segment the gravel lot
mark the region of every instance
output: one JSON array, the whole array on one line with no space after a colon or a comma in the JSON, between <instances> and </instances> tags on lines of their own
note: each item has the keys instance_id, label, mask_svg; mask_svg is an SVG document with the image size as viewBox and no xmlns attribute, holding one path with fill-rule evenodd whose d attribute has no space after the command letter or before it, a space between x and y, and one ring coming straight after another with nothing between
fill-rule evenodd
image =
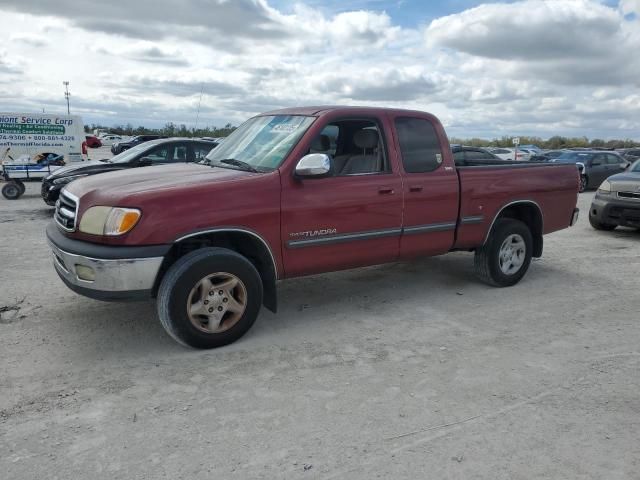
<instances>
[{"instance_id":1,"label":"gravel lot","mask_svg":"<svg viewBox=\"0 0 640 480\"><path fill-rule=\"evenodd\" d=\"M154 302L119 304L102 303L74 295L55 275L43 232L52 212L39 197L37 183L29 183L25 197L12 203L0 197L1 264L0 307L19 304L19 310L1 313L0 336L0 477L8 479L74 479L349 478L627 479L640 477L640 284L640 233L626 229L604 234L591 229L585 215L593 193L580 195L581 218L576 227L545 237L545 253L520 284L507 290L483 286L473 278L471 254L459 253L419 261L297 279L280 284L280 312L276 315L264 310L250 333L236 344L213 351L190 351L170 340L157 321Z\"/></svg>"}]
</instances>

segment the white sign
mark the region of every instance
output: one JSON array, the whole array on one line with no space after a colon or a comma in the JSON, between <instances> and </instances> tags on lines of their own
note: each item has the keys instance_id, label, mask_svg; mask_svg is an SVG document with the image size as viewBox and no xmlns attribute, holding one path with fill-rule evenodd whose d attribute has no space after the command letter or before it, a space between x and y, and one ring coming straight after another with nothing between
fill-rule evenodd
<instances>
[{"instance_id":1,"label":"white sign","mask_svg":"<svg viewBox=\"0 0 640 480\"><path fill-rule=\"evenodd\" d=\"M519 137L516 137L512 139L512 140L513 145L517 145L516 146L520 144L520 140Z\"/></svg>"},{"instance_id":2,"label":"white sign","mask_svg":"<svg viewBox=\"0 0 640 480\"><path fill-rule=\"evenodd\" d=\"M82 161L82 143L85 139L83 122L79 116L65 115L54 115L34 113L26 113L0 112L0 162L8 163L19 162L25 159L30 162L37 161L41 155L48 156L49 154L62 155L66 162Z\"/></svg>"}]
</instances>

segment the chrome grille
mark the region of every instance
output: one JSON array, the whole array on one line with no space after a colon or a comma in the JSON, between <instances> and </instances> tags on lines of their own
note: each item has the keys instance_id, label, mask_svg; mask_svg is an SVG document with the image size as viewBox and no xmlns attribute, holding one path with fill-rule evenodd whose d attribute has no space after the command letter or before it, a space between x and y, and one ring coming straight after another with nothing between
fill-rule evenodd
<instances>
[{"instance_id":1,"label":"chrome grille","mask_svg":"<svg viewBox=\"0 0 640 480\"><path fill-rule=\"evenodd\" d=\"M56 203L54 218L57 224L63 229L67 231L74 231L76 227L76 220L78 209L78 198L64 190L62 190L59 199Z\"/></svg>"},{"instance_id":2,"label":"chrome grille","mask_svg":"<svg viewBox=\"0 0 640 480\"><path fill-rule=\"evenodd\" d=\"M640 192L618 192L617 195L619 198L632 199L640 200Z\"/></svg>"}]
</instances>

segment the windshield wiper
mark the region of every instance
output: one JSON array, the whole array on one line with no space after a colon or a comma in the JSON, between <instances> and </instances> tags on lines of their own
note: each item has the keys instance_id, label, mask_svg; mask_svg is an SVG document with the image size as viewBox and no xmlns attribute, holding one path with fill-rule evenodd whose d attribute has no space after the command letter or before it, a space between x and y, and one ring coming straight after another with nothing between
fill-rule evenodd
<instances>
[{"instance_id":1,"label":"windshield wiper","mask_svg":"<svg viewBox=\"0 0 640 480\"><path fill-rule=\"evenodd\" d=\"M218 161L221 163L232 165L238 167L243 170L246 171L255 173L259 173L259 171L249 163L239 160L231 158L227 158L229 159L223 159Z\"/></svg>"}]
</instances>

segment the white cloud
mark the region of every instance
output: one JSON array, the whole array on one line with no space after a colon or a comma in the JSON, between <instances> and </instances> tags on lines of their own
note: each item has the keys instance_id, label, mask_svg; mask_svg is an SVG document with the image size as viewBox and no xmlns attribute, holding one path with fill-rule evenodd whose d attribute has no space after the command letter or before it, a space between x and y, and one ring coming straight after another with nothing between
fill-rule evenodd
<instances>
[{"instance_id":1,"label":"white cloud","mask_svg":"<svg viewBox=\"0 0 640 480\"><path fill-rule=\"evenodd\" d=\"M640 14L640 0L620 0L620 8L624 14L634 13L636 14Z\"/></svg>"},{"instance_id":2,"label":"white cloud","mask_svg":"<svg viewBox=\"0 0 640 480\"><path fill-rule=\"evenodd\" d=\"M570 85L608 85L625 83L640 86L640 62L629 62L629 52L636 51L640 48L640 39L637 22L630 27L618 11L590 0L527 0L511 4L487 4L456 14L434 20L425 31L426 43L432 47L441 46L456 50L475 57L509 61L507 68L513 74L526 77L537 76L555 83Z\"/></svg>"},{"instance_id":3,"label":"white cloud","mask_svg":"<svg viewBox=\"0 0 640 480\"><path fill-rule=\"evenodd\" d=\"M423 28L402 27L376 2L377 10L355 9L333 14L299 3L286 13L277 10L265 0L184 0L178 8L169 0L113 1L99 8L85 1L6 0L0 5L4 26L0 38L0 99L4 109L63 110L62 80L71 81L71 108L89 121L158 125L168 122L193 123L200 93L204 92L199 121L219 125L239 122L252 114L289 105L345 103L404 107L427 110L439 115L454 135L491 137L506 134L565 134L604 137L640 137L639 101L636 92L640 79L640 64L633 56L640 46L640 21L626 14L638 11L638 1L623 0L615 9L595 0L526 0L513 3L492 3L437 19Z\"/></svg>"}]
</instances>

